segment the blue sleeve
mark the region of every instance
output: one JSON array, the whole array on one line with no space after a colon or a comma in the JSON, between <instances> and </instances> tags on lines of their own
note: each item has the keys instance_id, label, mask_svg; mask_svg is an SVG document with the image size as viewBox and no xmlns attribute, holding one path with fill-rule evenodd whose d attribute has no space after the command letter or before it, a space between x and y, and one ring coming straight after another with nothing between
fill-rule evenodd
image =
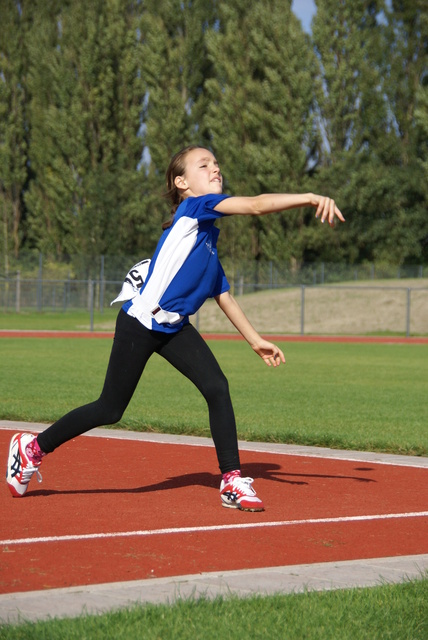
<instances>
[{"instance_id":1,"label":"blue sleeve","mask_svg":"<svg viewBox=\"0 0 428 640\"><path fill-rule=\"evenodd\" d=\"M230 290L230 284L229 284L222 266L220 262L218 262L218 274L216 282L210 297L215 297L225 292Z\"/></svg>"},{"instance_id":2,"label":"blue sleeve","mask_svg":"<svg viewBox=\"0 0 428 640\"><path fill-rule=\"evenodd\" d=\"M221 194L208 194L208 195L196 197L189 197L182 203L180 205L176 213L176 217L180 217L183 215L191 218L195 218L201 221L213 221L224 216L225 214L215 210L214 207L225 199L230 197L229 195Z\"/></svg>"}]
</instances>

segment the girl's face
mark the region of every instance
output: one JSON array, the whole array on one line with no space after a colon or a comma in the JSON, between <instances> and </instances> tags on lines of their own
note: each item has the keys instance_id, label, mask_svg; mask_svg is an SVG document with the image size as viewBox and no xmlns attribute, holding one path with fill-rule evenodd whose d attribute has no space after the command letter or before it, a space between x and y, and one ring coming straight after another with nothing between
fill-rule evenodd
<instances>
[{"instance_id":1,"label":"girl's face","mask_svg":"<svg viewBox=\"0 0 428 640\"><path fill-rule=\"evenodd\" d=\"M185 158L185 171L183 176L177 176L175 180L175 185L182 193L183 198L200 196L210 194L221 194L223 183L222 177L218 163L215 157L209 150L202 148L199 148L189 151Z\"/></svg>"}]
</instances>

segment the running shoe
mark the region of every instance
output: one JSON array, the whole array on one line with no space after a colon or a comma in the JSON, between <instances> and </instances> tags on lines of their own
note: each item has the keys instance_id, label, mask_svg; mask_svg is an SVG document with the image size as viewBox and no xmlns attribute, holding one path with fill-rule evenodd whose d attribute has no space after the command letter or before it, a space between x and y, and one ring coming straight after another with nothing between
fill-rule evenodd
<instances>
[{"instance_id":1,"label":"running shoe","mask_svg":"<svg viewBox=\"0 0 428 640\"><path fill-rule=\"evenodd\" d=\"M18 434L13 435L10 445L6 476L7 482L13 497L20 497L24 495L27 489L32 476L36 472L38 481L42 482L42 477L39 470L42 460L30 459L26 452L27 446L33 441L36 436L30 433Z\"/></svg>"},{"instance_id":2,"label":"running shoe","mask_svg":"<svg viewBox=\"0 0 428 640\"><path fill-rule=\"evenodd\" d=\"M225 479L221 481L220 491L222 506L229 508L237 508L246 511L264 511L264 504L257 496L255 491L251 485L255 481L250 477L232 476L226 483Z\"/></svg>"}]
</instances>

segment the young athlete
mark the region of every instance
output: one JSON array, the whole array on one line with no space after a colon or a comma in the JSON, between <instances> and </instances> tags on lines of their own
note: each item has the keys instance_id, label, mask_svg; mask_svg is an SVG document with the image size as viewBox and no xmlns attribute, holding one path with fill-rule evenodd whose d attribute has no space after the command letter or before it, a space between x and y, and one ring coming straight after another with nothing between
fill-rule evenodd
<instances>
[{"instance_id":1,"label":"young athlete","mask_svg":"<svg viewBox=\"0 0 428 640\"><path fill-rule=\"evenodd\" d=\"M229 291L230 287L218 258L216 246L219 231L214 225L216 219L233 215L262 215L308 205L316 207L316 216L333 226L336 218L345 220L332 199L313 194L265 194L254 197L232 197L222 194L222 175L215 156L206 148L191 146L183 149L172 158L166 174L168 191L167 195L172 204L172 217L163 227L163 232L151 261L145 282L133 298L124 304L118 315L113 344L103 389L98 400L73 410L37 436L27 433L13 435L10 446L7 471L7 482L13 497L23 496L34 473L41 479L39 470L43 457L67 441L95 427L119 422L132 396L148 360L155 351L192 381L204 396L208 406L210 427L221 473L220 495L222 506L260 512L265 506L252 487L253 479L241 476L235 419L227 381L209 347L189 321L189 316L195 314L208 297L214 297L220 308L257 354L271 367L285 362L284 353L275 345L261 337L251 324Z\"/></svg>"}]
</instances>

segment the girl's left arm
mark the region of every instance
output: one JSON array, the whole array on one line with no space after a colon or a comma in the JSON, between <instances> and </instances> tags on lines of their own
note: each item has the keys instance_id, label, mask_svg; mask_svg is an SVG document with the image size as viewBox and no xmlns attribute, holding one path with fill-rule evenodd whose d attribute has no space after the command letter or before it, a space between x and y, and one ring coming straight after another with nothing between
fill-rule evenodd
<instances>
[{"instance_id":1,"label":"girl's left arm","mask_svg":"<svg viewBox=\"0 0 428 640\"><path fill-rule=\"evenodd\" d=\"M231 322L250 345L255 352L265 361L268 366L278 366L281 362L285 363L285 358L283 352L274 344L262 338L255 329L250 322L237 302L229 292L225 292L215 297L216 302Z\"/></svg>"}]
</instances>

